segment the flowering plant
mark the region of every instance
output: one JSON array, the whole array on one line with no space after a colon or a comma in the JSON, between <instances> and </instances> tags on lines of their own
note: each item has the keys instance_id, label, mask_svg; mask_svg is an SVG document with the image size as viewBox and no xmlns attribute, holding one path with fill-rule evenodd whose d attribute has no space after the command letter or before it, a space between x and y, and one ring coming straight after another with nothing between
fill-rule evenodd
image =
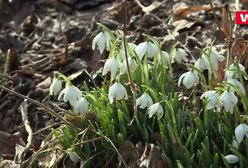
<instances>
[{"instance_id":1,"label":"flowering plant","mask_svg":"<svg viewBox=\"0 0 248 168\"><path fill-rule=\"evenodd\" d=\"M121 165L127 166L123 157L118 148L127 141L147 143L155 143L161 147L163 154L162 159L168 167L218 167L223 165L236 164L241 166L248 165L247 157L248 149L248 124L248 101L243 83L247 76L242 65L234 61L226 70L225 79L214 85L212 81L216 81L219 63L225 60L214 46L207 46L198 60L193 63L188 60L189 53L182 47L175 45L169 52L163 51L163 45L151 36L145 35L146 40L138 44L128 43L121 37L112 33L107 27L99 24L102 30L93 40L92 49L98 50L101 55L105 50L109 52L109 56L104 64L101 75L103 79L98 87L91 87L87 81L77 87L71 83L75 77L67 77L59 72L55 73L56 77L51 85L50 94L55 95L59 93L59 100L70 103L71 111L66 115L71 115L76 122L72 123L80 130L74 129L67 125L61 127L54 131L60 142L68 153L69 157L76 162L80 161L88 166L98 162L99 167L106 165L115 165L119 158ZM180 72L181 76L177 77L173 65L184 64L187 68L186 72ZM203 70L208 70L208 76L204 75ZM77 145L81 142L90 142L85 144ZM64 90L61 84L65 83ZM232 144L237 141L236 145Z\"/></svg>"}]
</instances>

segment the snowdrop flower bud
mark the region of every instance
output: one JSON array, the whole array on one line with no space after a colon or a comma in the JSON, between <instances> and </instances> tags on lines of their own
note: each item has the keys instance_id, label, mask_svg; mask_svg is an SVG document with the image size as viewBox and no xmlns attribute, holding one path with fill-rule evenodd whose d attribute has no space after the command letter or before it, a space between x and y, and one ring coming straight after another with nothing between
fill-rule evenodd
<instances>
[{"instance_id":1,"label":"snowdrop flower bud","mask_svg":"<svg viewBox=\"0 0 248 168\"><path fill-rule=\"evenodd\" d=\"M153 58L156 53L157 49L156 50L156 45L149 41L145 42L143 42L139 44L138 45L135 49L136 52L140 59L143 59L144 55L147 54L148 58Z\"/></svg>"},{"instance_id":2,"label":"snowdrop flower bud","mask_svg":"<svg viewBox=\"0 0 248 168\"><path fill-rule=\"evenodd\" d=\"M179 79L178 86L180 86L182 80L184 86L188 89L192 87L193 85L198 83L199 82L199 78L197 74L196 73L192 71L188 71L188 72L182 74Z\"/></svg>"},{"instance_id":3,"label":"snowdrop flower bud","mask_svg":"<svg viewBox=\"0 0 248 168\"><path fill-rule=\"evenodd\" d=\"M92 44L92 48L94 51L96 47L96 45L99 50L101 54L102 54L105 48L106 48L108 51L110 47L110 43L111 35L108 33L110 32L104 31L102 32L101 32L95 36L95 38L93 40Z\"/></svg>"},{"instance_id":4,"label":"snowdrop flower bud","mask_svg":"<svg viewBox=\"0 0 248 168\"><path fill-rule=\"evenodd\" d=\"M82 97L82 93L81 92L78 88L73 85L68 85L70 86L66 86L60 93L58 97L58 100L61 100L63 95L63 101L65 102L69 101L72 106L74 106L77 100L78 100Z\"/></svg>"},{"instance_id":5,"label":"snowdrop flower bud","mask_svg":"<svg viewBox=\"0 0 248 168\"><path fill-rule=\"evenodd\" d=\"M163 51L162 50L158 57L158 63L164 65L168 65L169 63L169 54L167 52Z\"/></svg>"},{"instance_id":6,"label":"snowdrop flower bud","mask_svg":"<svg viewBox=\"0 0 248 168\"><path fill-rule=\"evenodd\" d=\"M235 136L238 143L241 143L242 139L243 141L243 139L245 135L248 139L248 125L246 124L239 124L235 129Z\"/></svg>"},{"instance_id":7,"label":"snowdrop flower bud","mask_svg":"<svg viewBox=\"0 0 248 168\"><path fill-rule=\"evenodd\" d=\"M220 100L223 104L226 111L231 113L231 114L233 113L233 109L234 107L238 102L238 100L234 93L230 91L225 91L221 94L220 99Z\"/></svg>"},{"instance_id":8,"label":"snowdrop flower bud","mask_svg":"<svg viewBox=\"0 0 248 168\"><path fill-rule=\"evenodd\" d=\"M226 155L225 158L228 163L231 164L237 163L239 161L239 157L235 155L229 154L231 155Z\"/></svg>"},{"instance_id":9,"label":"snowdrop flower bud","mask_svg":"<svg viewBox=\"0 0 248 168\"><path fill-rule=\"evenodd\" d=\"M207 69L209 72L210 74L211 72L211 68L209 62L203 58L199 58L195 63L194 67L202 71Z\"/></svg>"},{"instance_id":10,"label":"snowdrop flower bud","mask_svg":"<svg viewBox=\"0 0 248 168\"><path fill-rule=\"evenodd\" d=\"M188 60L186 56L188 55L183 49L179 48L174 48L172 52L172 62L173 64L176 60L177 63L182 63L182 61L187 62L188 62Z\"/></svg>"},{"instance_id":11,"label":"snowdrop flower bud","mask_svg":"<svg viewBox=\"0 0 248 168\"><path fill-rule=\"evenodd\" d=\"M127 91L126 90L124 86L118 82L115 82L110 88L109 90L108 97L111 104L113 103L114 98L116 98L118 100L124 99L122 98L128 99Z\"/></svg>"},{"instance_id":12,"label":"snowdrop flower bud","mask_svg":"<svg viewBox=\"0 0 248 168\"><path fill-rule=\"evenodd\" d=\"M50 86L49 91L50 95L54 95L52 94L57 95L62 89L62 80L57 79L53 80L53 81Z\"/></svg>"},{"instance_id":13,"label":"snowdrop flower bud","mask_svg":"<svg viewBox=\"0 0 248 168\"><path fill-rule=\"evenodd\" d=\"M129 56L128 61L130 70L133 71L138 67L138 65L135 59L130 57ZM121 68L121 74L125 74L123 73L127 72L127 66L126 61L125 59L122 63Z\"/></svg>"},{"instance_id":14,"label":"snowdrop flower bud","mask_svg":"<svg viewBox=\"0 0 248 168\"><path fill-rule=\"evenodd\" d=\"M115 78L117 74L117 73L120 69L120 64L117 58L113 57L108 59L107 60L103 68L103 73L101 74L106 75L109 71L111 74L111 80L112 82Z\"/></svg>"},{"instance_id":15,"label":"snowdrop flower bud","mask_svg":"<svg viewBox=\"0 0 248 168\"><path fill-rule=\"evenodd\" d=\"M228 68L225 73L227 79L233 79L233 78L235 79L239 77L238 73L239 71L246 74L245 69L245 68L242 64L238 64L238 68L237 65L233 63L234 64L231 64Z\"/></svg>"},{"instance_id":16,"label":"snowdrop flower bud","mask_svg":"<svg viewBox=\"0 0 248 168\"><path fill-rule=\"evenodd\" d=\"M230 90L233 92L238 89L243 93L241 94L245 94L246 92L244 87L243 84L241 84L238 80L234 79L227 79L227 82L233 85L233 88L232 86Z\"/></svg>"},{"instance_id":17,"label":"snowdrop flower bud","mask_svg":"<svg viewBox=\"0 0 248 168\"><path fill-rule=\"evenodd\" d=\"M207 91L202 94L200 98L202 98L200 99L206 98L207 102L207 109L211 109L218 106L219 104L219 97L218 93L214 90L209 90L211 91Z\"/></svg>"},{"instance_id":18,"label":"snowdrop flower bud","mask_svg":"<svg viewBox=\"0 0 248 168\"><path fill-rule=\"evenodd\" d=\"M89 104L87 100L85 100L87 99L83 97L81 98L80 99L76 101L74 108L74 111L77 112L83 113L88 111L88 108Z\"/></svg>"},{"instance_id":19,"label":"snowdrop flower bud","mask_svg":"<svg viewBox=\"0 0 248 168\"><path fill-rule=\"evenodd\" d=\"M148 108L148 114L150 119L155 113L157 115L158 119L161 119L163 115L164 111L163 113L163 109L160 103L156 103L152 105Z\"/></svg>"},{"instance_id":20,"label":"snowdrop flower bud","mask_svg":"<svg viewBox=\"0 0 248 168\"><path fill-rule=\"evenodd\" d=\"M140 97L136 99L136 106L140 106L141 109L145 109L145 108L150 106L154 103L153 102L151 98L148 93L143 93Z\"/></svg>"},{"instance_id":21,"label":"snowdrop flower bud","mask_svg":"<svg viewBox=\"0 0 248 168\"><path fill-rule=\"evenodd\" d=\"M224 60L225 58L225 57L219 54L218 51L216 51L215 47L212 47L210 51L210 53L209 57L204 53L203 52L202 58L206 60L208 63L210 60L213 70L216 71L218 70L218 62L220 62Z\"/></svg>"}]
</instances>

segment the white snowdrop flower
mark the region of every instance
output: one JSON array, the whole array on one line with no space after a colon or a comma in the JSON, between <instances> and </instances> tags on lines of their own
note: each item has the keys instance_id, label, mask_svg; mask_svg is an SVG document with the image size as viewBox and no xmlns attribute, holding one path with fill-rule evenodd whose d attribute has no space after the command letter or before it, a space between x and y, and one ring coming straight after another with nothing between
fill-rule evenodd
<instances>
[{"instance_id":1,"label":"white snowdrop flower","mask_svg":"<svg viewBox=\"0 0 248 168\"><path fill-rule=\"evenodd\" d=\"M230 155L226 155L225 158L228 163L231 164L237 163L239 161L239 157L235 155L229 154Z\"/></svg>"},{"instance_id":2,"label":"white snowdrop flower","mask_svg":"<svg viewBox=\"0 0 248 168\"><path fill-rule=\"evenodd\" d=\"M210 74L211 72L211 68L209 62L203 58L199 58L195 63L194 67L202 71L207 69L209 72Z\"/></svg>"},{"instance_id":3,"label":"white snowdrop flower","mask_svg":"<svg viewBox=\"0 0 248 168\"><path fill-rule=\"evenodd\" d=\"M198 83L199 82L199 78L197 74L195 72L189 71L184 73L180 76L178 84L179 87L181 83L182 80L184 86L188 89L192 87L193 85Z\"/></svg>"},{"instance_id":4,"label":"white snowdrop flower","mask_svg":"<svg viewBox=\"0 0 248 168\"><path fill-rule=\"evenodd\" d=\"M50 95L57 95L62 89L62 80L56 79L54 79L50 86L49 91Z\"/></svg>"},{"instance_id":5,"label":"white snowdrop flower","mask_svg":"<svg viewBox=\"0 0 248 168\"><path fill-rule=\"evenodd\" d=\"M218 51L216 51L215 47L212 47L210 51L209 56L208 56L204 53L203 52L202 58L206 60L208 63L210 60L213 70L216 72L218 69L218 62L220 62L224 60L225 58L225 57L219 54Z\"/></svg>"},{"instance_id":6,"label":"white snowdrop flower","mask_svg":"<svg viewBox=\"0 0 248 168\"><path fill-rule=\"evenodd\" d=\"M129 57L128 60L129 67L131 71L134 71L138 66L138 65L136 61L134 58ZM123 74L127 72L127 67L126 60L124 60L121 65L121 74Z\"/></svg>"},{"instance_id":7,"label":"white snowdrop flower","mask_svg":"<svg viewBox=\"0 0 248 168\"><path fill-rule=\"evenodd\" d=\"M220 99L220 100L223 104L226 111L231 113L231 114L233 113L233 109L234 107L238 102L238 100L234 93L230 91L225 91L221 94Z\"/></svg>"},{"instance_id":8,"label":"white snowdrop flower","mask_svg":"<svg viewBox=\"0 0 248 168\"><path fill-rule=\"evenodd\" d=\"M81 98L80 99L76 101L74 108L74 111L77 112L83 113L88 111L88 108L89 104L87 100L85 100L87 99L83 97Z\"/></svg>"},{"instance_id":9,"label":"white snowdrop flower","mask_svg":"<svg viewBox=\"0 0 248 168\"><path fill-rule=\"evenodd\" d=\"M164 65L166 65L166 67L169 63L169 54L167 52L163 51L161 51L161 52L158 56L158 63Z\"/></svg>"},{"instance_id":10,"label":"white snowdrop flower","mask_svg":"<svg viewBox=\"0 0 248 168\"><path fill-rule=\"evenodd\" d=\"M245 68L242 64L238 64L238 68L237 65L233 63L234 64L231 64L228 68L225 73L227 79L233 79L233 78L235 79L239 77L238 73L239 71L246 74L245 69Z\"/></svg>"},{"instance_id":11,"label":"white snowdrop flower","mask_svg":"<svg viewBox=\"0 0 248 168\"><path fill-rule=\"evenodd\" d=\"M160 103L156 103L152 105L148 108L148 114L150 119L153 115L156 115L158 119L161 119L163 115L164 111L163 113L163 109Z\"/></svg>"},{"instance_id":12,"label":"white snowdrop flower","mask_svg":"<svg viewBox=\"0 0 248 168\"><path fill-rule=\"evenodd\" d=\"M240 148L239 147L239 143L235 140L232 141L232 146L236 149Z\"/></svg>"},{"instance_id":13,"label":"white snowdrop flower","mask_svg":"<svg viewBox=\"0 0 248 168\"><path fill-rule=\"evenodd\" d=\"M209 90L211 91L207 91L202 94L200 98L203 99L204 97L207 101L207 109L211 109L215 107L219 106L220 102L219 101L219 97L218 93L214 90Z\"/></svg>"},{"instance_id":14,"label":"white snowdrop flower","mask_svg":"<svg viewBox=\"0 0 248 168\"><path fill-rule=\"evenodd\" d=\"M186 56L189 55L185 52L186 51L181 48L174 48L172 52L172 62L173 64L176 60L177 63L182 63L182 61L187 62L188 62L188 60Z\"/></svg>"},{"instance_id":15,"label":"white snowdrop flower","mask_svg":"<svg viewBox=\"0 0 248 168\"><path fill-rule=\"evenodd\" d=\"M136 106L140 106L141 109L145 109L145 108L150 106L154 103L153 102L151 98L148 93L143 93L140 97L136 99Z\"/></svg>"},{"instance_id":16,"label":"white snowdrop flower","mask_svg":"<svg viewBox=\"0 0 248 168\"><path fill-rule=\"evenodd\" d=\"M65 102L69 101L71 105L73 105L74 106L77 100L78 100L82 97L82 93L81 92L78 88L73 85L68 85L70 86L66 86L60 93L58 97L58 100L61 100L63 95L63 101Z\"/></svg>"},{"instance_id":17,"label":"white snowdrop flower","mask_svg":"<svg viewBox=\"0 0 248 168\"><path fill-rule=\"evenodd\" d=\"M233 93L236 89L237 91L237 87L242 93L243 94L247 93L246 92L244 87L242 83L241 83L236 79L227 79L227 82L233 85L235 87L231 87L230 91L231 90Z\"/></svg>"},{"instance_id":18,"label":"white snowdrop flower","mask_svg":"<svg viewBox=\"0 0 248 168\"><path fill-rule=\"evenodd\" d=\"M118 82L115 82L110 88L109 90L108 97L111 104L113 103L115 97L118 100L124 99L122 98L128 99L127 91L126 90L124 86Z\"/></svg>"},{"instance_id":19,"label":"white snowdrop flower","mask_svg":"<svg viewBox=\"0 0 248 168\"><path fill-rule=\"evenodd\" d=\"M94 51L96 47L98 48L101 54L102 54L105 48L106 48L108 51L110 47L110 43L111 35L108 33L110 32L104 31L102 32L101 32L95 36L95 38L93 40L92 44L92 48Z\"/></svg>"},{"instance_id":20,"label":"white snowdrop flower","mask_svg":"<svg viewBox=\"0 0 248 168\"><path fill-rule=\"evenodd\" d=\"M111 74L111 80L112 82L115 78L117 74L117 73L120 69L120 64L117 58L113 57L112 57L108 59L107 60L104 65L102 75L106 75L109 71Z\"/></svg>"},{"instance_id":21,"label":"white snowdrop flower","mask_svg":"<svg viewBox=\"0 0 248 168\"><path fill-rule=\"evenodd\" d=\"M153 58L156 53L157 49L156 50L156 45L149 41L145 42L143 42L137 45L137 48L136 46L135 50L140 59L143 59L144 55L147 54L148 58Z\"/></svg>"},{"instance_id":22,"label":"white snowdrop flower","mask_svg":"<svg viewBox=\"0 0 248 168\"><path fill-rule=\"evenodd\" d=\"M248 125L246 124L239 124L235 129L235 136L238 143L241 143L245 135L248 139Z\"/></svg>"}]
</instances>

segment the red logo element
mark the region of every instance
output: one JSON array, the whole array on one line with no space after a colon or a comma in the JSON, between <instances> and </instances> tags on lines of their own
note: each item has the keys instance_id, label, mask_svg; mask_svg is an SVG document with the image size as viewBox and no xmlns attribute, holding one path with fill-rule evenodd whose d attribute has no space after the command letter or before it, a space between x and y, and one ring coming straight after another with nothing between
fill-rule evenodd
<instances>
[{"instance_id":1,"label":"red logo element","mask_svg":"<svg viewBox=\"0 0 248 168\"><path fill-rule=\"evenodd\" d=\"M248 11L238 11L234 14L236 14L236 24L244 24L248 25Z\"/></svg>"}]
</instances>

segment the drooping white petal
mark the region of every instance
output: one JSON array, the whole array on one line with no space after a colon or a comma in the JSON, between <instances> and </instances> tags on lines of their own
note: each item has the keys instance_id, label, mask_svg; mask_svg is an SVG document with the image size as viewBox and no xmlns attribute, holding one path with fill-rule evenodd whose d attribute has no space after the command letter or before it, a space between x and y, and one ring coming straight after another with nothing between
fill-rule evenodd
<instances>
[{"instance_id":1,"label":"drooping white petal","mask_svg":"<svg viewBox=\"0 0 248 168\"><path fill-rule=\"evenodd\" d=\"M218 93L214 90L209 90L211 91L207 91L202 94L200 98L202 98L200 99L206 98L207 102L207 109L211 109L218 106L219 104L219 97Z\"/></svg>"},{"instance_id":2,"label":"drooping white petal","mask_svg":"<svg viewBox=\"0 0 248 168\"><path fill-rule=\"evenodd\" d=\"M163 109L160 103L156 103L152 105L148 108L148 115L150 119L153 115L155 115L156 114L159 120L160 119L161 119L163 115L164 111L163 113Z\"/></svg>"},{"instance_id":3,"label":"drooping white petal","mask_svg":"<svg viewBox=\"0 0 248 168\"><path fill-rule=\"evenodd\" d=\"M49 91L50 95L54 95L52 94L57 95L62 89L62 80L56 79L54 79L50 86Z\"/></svg>"},{"instance_id":4,"label":"drooping white petal","mask_svg":"<svg viewBox=\"0 0 248 168\"><path fill-rule=\"evenodd\" d=\"M129 56L128 60L130 71L134 71L138 66L138 65L135 59L130 57ZM121 74L123 74L127 72L127 66L126 61L125 59L122 63L120 70L121 68Z\"/></svg>"},{"instance_id":5,"label":"drooping white petal","mask_svg":"<svg viewBox=\"0 0 248 168\"><path fill-rule=\"evenodd\" d=\"M101 54L102 54L105 49L105 47L108 51L110 47L110 43L111 35L108 33L110 32L104 31L102 32L101 32L95 36L95 38L93 40L92 44L92 48L94 51L96 47L98 48Z\"/></svg>"},{"instance_id":6,"label":"drooping white petal","mask_svg":"<svg viewBox=\"0 0 248 168\"><path fill-rule=\"evenodd\" d=\"M143 109L152 105L153 103L152 99L151 98L148 93L143 93L140 97L136 99L136 106L140 106L141 109Z\"/></svg>"},{"instance_id":7,"label":"drooping white petal","mask_svg":"<svg viewBox=\"0 0 248 168\"><path fill-rule=\"evenodd\" d=\"M227 79L233 79L233 78L235 79L239 77L238 73L239 71L245 74L246 74L245 68L242 64L238 64L238 67L237 65L233 63L234 64L231 64L228 68L225 73Z\"/></svg>"},{"instance_id":8,"label":"drooping white petal","mask_svg":"<svg viewBox=\"0 0 248 168\"><path fill-rule=\"evenodd\" d=\"M202 71L207 69L211 75L211 70L209 62L203 58L199 58L195 63L195 65L194 66L198 69Z\"/></svg>"},{"instance_id":9,"label":"drooping white petal","mask_svg":"<svg viewBox=\"0 0 248 168\"><path fill-rule=\"evenodd\" d=\"M246 124L239 124L235 129L235 136L238 143L242 143L241 142L246 134L247 138L248 136L248 125Z\"/></svg>"},{"instance_id":10,"label":"drooping white petal","mask_svg":"<svg viewBox=\"0 0 248 168\"><path fill-rule=\"evenodd\" d=\"M149 42L143 42L139 44L138 44L136 48L135 49L136 52L140 59L144 59L143 58L145 54L147 49L146 50L147 44Z\"/></svg>"},{"instance_id":11,"label":"drooping white petal","mask_svg":"<svg viewBox=\"0 0 248 168\"><path fill-rule=\"evenodd\" d=\"M127 92L124 86L121 84L117 82L116 82L110 87L108 97L111 104L113 103L114 98L118 99L116 100L126 99L128 98Z\"/></svg>"},{"instance_id":12,"label":"drooping white petal","mask_svg":"<svg viewBox=\"0 0 248 168\"><path fill-rule=\"evenodd\" d=\"M75 112L78 112L83 113L88 111L88 108L89 104L87 100L83 97L81 98L77 101L76 101L74 109Z\"/></svg>"},{"instance_id":13,"label":"drooping white petal","mask_svg":"<svg viewBox=\"0 0 248 168\"><path fill-rule=\"evenodd\" d=\"M222 93L220 97L221 102L222 102L226 111L231 113L231 114L233 113L233 109L236 104L237 104L238 100L234 93L230 91L226 91Z\"/></svg>"},{"instance_id":14,"label":"drooping white petal","mask_svg":"<svg viewBox=\"0 0 248 168\"><path fill-rule=\"evenodd\" d=\"M105 75L109 72L111 73L111 80L112 82L115 78L117 74L117 73L120 69L120 64L118 60L114 57L108 59L107 60L104 65L103 72L102 74Z\"/></svg>"},{"instance_id":15,"label":"drooping white petal","mask_svg":"<svg viewBox=\"0 0 248 168\"><path fill-rule=\"evenodd\" d=\"M188 89L190 88L195 84L199 82L199 78L197 74L191 71L187 71L189 72L186 72L180 76L178 84L180 86L182 80L184 86Z\"/></svg>"},{"instance_id":16,"label":"drooping white petal","mask_svg":"<svg viewBox=\"0 0 248 168\"><path fill-rule=\"evenodd\" d=\"M169 54L167 52L163 51L161 51L161 52L158 56L158 63L166 66L169 64Z\"/></svg>"},{"instance_id":17,"label":"drooping white petal","mask_svg":"<svg viewBox=\"0 0 248 168\"><path fill-rule=\"evenodd\" d=\"M63 96L63 100L64 102L68 102L69 101L72 106L74 106L77 100L81 98L82 94L80 90L76 87L73 85L69 85L71 86L66 86L60 93L58 98L60 101L62 96Z\"/></svg>"},{"instance_id":18,"label":"drooping white petal","mask_svg":"<svg viewBox=\"0 0 248 168\"><path fill-rule=\"evenodd\" d=\"M228 163L231 164L237 163L239 161L239 157L235 155L229 154L231 155L226 155L225 158Z\"/></svg>"},{"instance_id":19,"label":"drooping white petal","mask_svg":"<svg viewBox=\"0 0 248 168\"><path fill-rule=\"evenodd\" d=\"M188 60L186 56L188 55L183 49L179 48L174 48L172 52L172 63L176 61L176 62L181 63L183 62L181 61L188 62Z\"/></svg>"},{"instance_id":20,"label":"drooping white petal","mask_svg":"<svg viewBox=\"0 0 248 168\"><path fill-rule=\"evenodd\" d=\"M99 40L100 37L101 39L102 33L101 31L100 33L95 36L92 43L92 48L94 51L96 47Z\"/></svg>"},{"instance_id":21,"label":"drooping white petal","mask_svg":"<svg viewBox=\"0 0 248 168\"><path fill-rule=\"evenodd\" d=\"M242 84L236 79L227 79L227 82L232 84L233 85L235 86L233 87L232 87L231 91L235 92L233 91L237 90L237 87L242 93L243 94L247 93L246 92L244 87L243 84Z\"/></svg>"},{"instance_id":22,"label":"drooping white petal","mask_svg":"<svg viewBox=\"0 0 248 168\"><path fill-rule=\"evenodd\" d=\"M151 43L152 42L147 42L147 52L146 50L148 58L153 58L156 52L156 48L155 44Z\"/></svg>"}]
</instances>

